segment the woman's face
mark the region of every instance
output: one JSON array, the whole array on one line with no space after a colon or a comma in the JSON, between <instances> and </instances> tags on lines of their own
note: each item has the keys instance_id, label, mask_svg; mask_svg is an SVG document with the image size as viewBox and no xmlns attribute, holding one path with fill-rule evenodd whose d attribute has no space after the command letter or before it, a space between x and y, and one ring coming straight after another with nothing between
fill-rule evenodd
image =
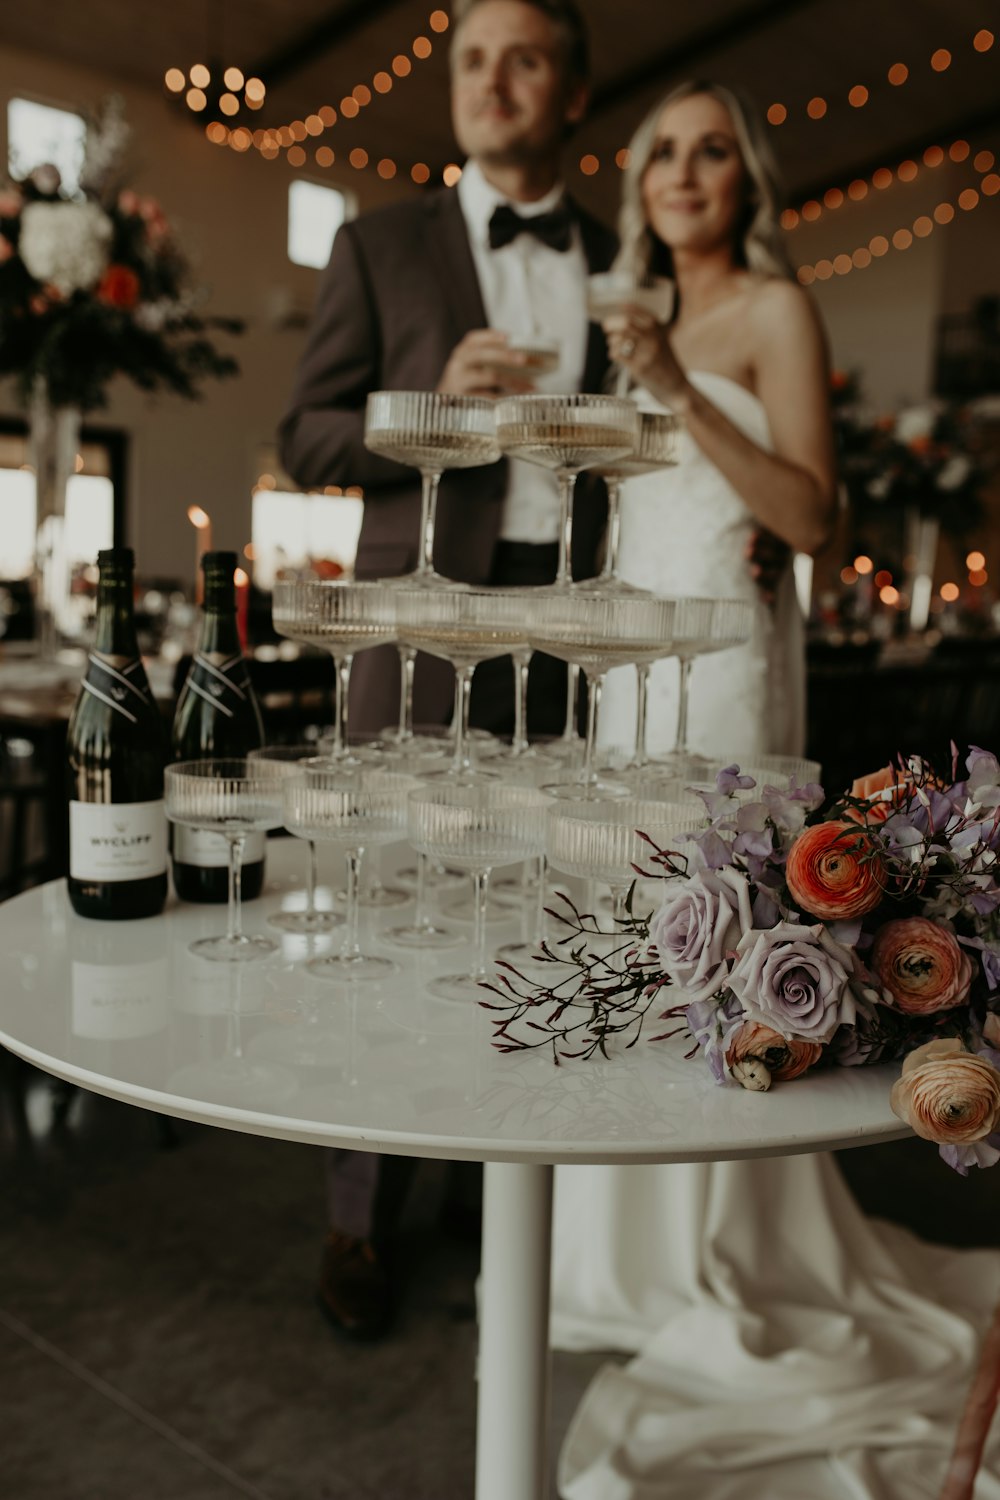
<instances>
[{"instance_id":1,"label":"woman's face","mask_svg":"<svg viewBox=\"0 0 1000 1500\"><path fill-rule=\"evenodd\" d=\"M709 94L696 94L667 105L660 117L650 158L642 182L642 197L646 218L653 231L672 250L707 252L732 242L750 187L728 109Z\"/></svg>"}]
</instances>

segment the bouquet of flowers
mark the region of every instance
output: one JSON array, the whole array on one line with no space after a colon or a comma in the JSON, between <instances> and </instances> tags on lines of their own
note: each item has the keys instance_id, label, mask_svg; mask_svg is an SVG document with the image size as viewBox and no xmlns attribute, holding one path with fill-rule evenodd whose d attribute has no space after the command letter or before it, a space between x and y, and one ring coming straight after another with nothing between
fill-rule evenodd
<instances>
[{"instance_id":1,"label":"bouquet of flowers","mask_svg":"<svg viewBox=\"0 0 1000 1500\"><path fill-rule=\"evenodd\" d=\"M240 321L200 316L189 267L158 202L120 186L119 165L128 137L120 99L112 97L88 128L80 196L63 196L58 170L46 164L0 193L0 376L15 375L25 400L42 388L50 405L92 408L106 404L105 387L114 374L124 374L144 390L163 388L193 399L202 377L237 374L236 361L218 352L205 334L209 328L240 333Z\"/></svg>"},{"instance_id":2,"label":"bouquet of flowers","mask_svg":"<svg viewBox=\"0 0 1000 1500\"><path fill-rule=\"evenodd\" d=\"M937 399L873 419L865 410L856 375L838 372L833 377L832 401L841 472L857 516L910 512L936 519L950 531L960 536L982 520L981 492L989 476L988 448L982 439L991 414L977 401L958 406Z\"/></svg>"},{"instance_id":3,"label":"bouquet of flowers","mask_svg":"<svg viewBox=\"0 0 1000 1500\"><path fill-rule=\"evenodd\" d=\"M563 897L564 936L557 978L551 986L535 984L507 964L486 1006L495 1013L495 1045L505 1052L550 1045L555 1059L606 1053L613 1038L634 1045L651 1010L670 1025L656 1039L687 1032L718 1083L762 1091L828 1065L855 1066L902 1061L902 1075L892 1090L891 1107L917 1134L938 1144L944 1160L962 1173L1000 1161L1000 763L995 755L973 747L960 777L955 753L949 779L915 759L855 781L849 793L827 807L821 786L758 787L734 765L719 773L714 790L698 790L707 810L704 829L677 837L677 849L660 849L649 841L651 868L635 874L664 878L662 901L650 916L635 915L635 884L614 952L591 945L596 920ZM662 1010L664 994L674 986L684 998Z\"/></svg>"}]
</instances>

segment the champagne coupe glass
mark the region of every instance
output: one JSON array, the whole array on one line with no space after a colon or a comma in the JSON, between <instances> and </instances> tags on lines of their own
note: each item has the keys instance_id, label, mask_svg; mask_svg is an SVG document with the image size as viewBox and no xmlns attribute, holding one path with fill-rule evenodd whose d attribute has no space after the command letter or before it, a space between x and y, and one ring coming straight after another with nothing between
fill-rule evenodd
<instances>
[{"instance_id":1,"label":"champagne coupe glass","mask_svg":"<svg viewBox=\"0 0 1000 1500\"><path fill-rule=\"evenodd\" d=\"M440 865L434 865L425 853L417 850L415 866L407 870L408 882L413 887L414 909L412 922L388 929L382 936L391 945L420 950L432 950L456 946L465 941L463 935L435 920L430 911L432 890L460 885L464 890L465 880L464 872L455 870L446 873ZM423 746L416 738L410 746L401 747L398 756L399 765L409 775L421 781L430 776L432 783L443 771L441 752L445 748L435 741ZM395 878L400 879L401 871L396 869Z\"/></svg>"},{"instance_id":2,"label":"champagne coupe glass","mask_svg":"<svg viewBox=\"0 0 1000 1500\"><path fill-rule=\"evenodd\" d=\"M400 586L395 592L399 639L451 663L457 671L453 720L455 738L451 774L455 776L488 776L496 773L474 767L469 752L469 708L473 673L478 662L505 655L528 644L528 600L541 590L503 589L411 589Z\"/></svg>"},{"instance_id":3,"label":"champagne coupe glass","mask_svg":"<svg viewBox=\"0 0 1000 1500\"><path fill-rule=\"evenodd\" d=\"M410 843L420 852L468 870L473 879L475 895L474 963L470 972L435 978L428 983L428 991L438 998L474 1003L483 998L480 985L489 978L486 962L486 910L489 877L493 867L539 856L545 846L544 810L548 800L538 788L499 781L460 781L448 778L413 790L409 796L408 822Z\"/></svg>"},{"instance_id":4,"label":"champagne coupe glass","mask_svg":"<svg viewBox=\"0 0 1000 1500\"><path fill-rule=\"evenodd\" d=\"M584 760L576 796L589 798L616 787L599 784L595 768L596 728L604 680L610 667L657 660L674 652L675 600L651 595L619 595L595 589L576 588L568 592L546 591L546 597L537 601L531 628L533 646L565 661L579 664L588 674L588 720Z\"/></svg>"},{"instance_id":5,"label":"champagne coupe glass","mask_svg":"<svg viewBox=\"0 0 1000 1500\"><path fill-rule=\"evenodd\" d=\"M333 580L278 580L274 587L272 610L274 628L281 634L306 644L325 647L333 656L336 668L336 702L334 742L330 753L334 760L352 761L348 740L348 704L350 673L354 655L358 651L396 640L394 607L390 591L382 583Z\"/></svg>"},{"instance_id":6,"label":"champagne coupe glass","mask_svg":"<svg viewBox=\"0 0 1000 1500\"><path fill-rule=\"evenodd\" d=\"M566 589L570 584L573 494L578 473L622 458L634 450L638 442L638 411L631 402L608 396L584 394L557 395L522 395L499 398L496 402L496 434L500 450L508 456L520 458L553 471L559 480L561 509L558 564L555 587Z\"/></svg>"},{"instance_id":7,"label":"champagne coupe glass","mask_svg":"<svg viewBox=\"0 0 1000 1500\"><path fill-rule=\"evenodd\" d=\"M381 980L399 969L390 959L363 953L358 942L360 872L366 848L403 841L406 836L406 795L415 784L414 778L371 765L346 766L327 760L304 761L283 780L283 811L285 826L298 837L334 844L343 849L347 858L348 883L346 929L340 953L311 960L305 967L315 976L334 981Z\"/></svg>"},{"instance_id":8,"label":"champagne coupe glass","mask_svg":"<svg viewBox=\"0 0 1000 1500\"><path fill-rule=\"evenodd\" d=\"M318 909L314 903L317 877L317 856L315 842L309 838L306 889L306 907L298 910L283 910L270 916L267 923L281 930L306 935L326 933L342 923L343 918L331 911ZM267 767L282 776L288 776L303 760L316 758L316 748L314 744L292 746L280 745L251 749L248 753L247 761Z\"/></svg>"},{"instance_id":9,"label":"champagne coupe glass","mask_svg":"<svg viewBox=\"0 0 1000 1500\"><path fill-rule=\"evenodd\" d=\"M219 962L239 962L268 957L279 945L264 936L247 936L242 932L240 875L246 835L282 826L282 774L265 762L252 762L243 757L180 762L166 767L164 789L166 815L172 822L225 835L229 849L229 882L227 935L202 938L189 945L189 951L201 957Z\"/></svg>"},{"instance_id":10,"label":"champagne coupe glass","mask_svg":"<svg viewBox=\"0 0 1000 1500\"><path fill-rule=\"evenodd\" d=\"M705 826L705 809L695 798L676 802L653 800L611 798L580 802L557 801L550 803L547 814L546 852L550 864L563 873L589 881L602 880L611 887L614 923L620 926L627 920L626 904L629 890L637 878L634 865L649 865L652 850L639 833L647 834L661 850L676 846L677 835Z\"/></svg>"},{"instance_id":11,"label":"champagne coupe glass","mask_svg":"<svg viewBox=\"0 0 1000 1500\"><path fill-rule=\"evenodd\" d=\"M407 586L454 587L454 583L434 571L433 546L437 498L441 475L446 469L475 467L492 464L499 459L493 399L433 392L381 391L370 393L366 403L364 445L375 454L419 469L422 478L421 553L417 568L404 577Z\"/></svg>"},{"instance_id":12,"label":"champagne coupe glass","mask_svg":"<svg viewBox=\"0 0 1000 1500\"><path fill-rule=\"evenodd\" d=\"M650 313L661 323L667 323L672 316L675 300L675 284L670 280L644 277L640 283L631 272L623 270L612 270L587 276L586 303L588 318L601 324L606 318L621 314L628 306L638 306ZM617 396L624 396L628 390L629 376L626 367L617 367L615 390Z\"/></svg>"},{"instance_id":13,"label":"champagne coupe glass","mask_svg":"<svg viewBox=\"0 0 1000 1500\"><path fill-rule=\"evenodd\" d=\"M639 410L639 441L631 453L613 462L595 467L594 472L605 480L608 499L608 516L604 559L601 572L596 579L587 580L584 586L597 587L621 593L643 592L619 577L618 566L622 482L628 478L653 472L677 464L681 426L679 419L672 412L653 412Z\"/></svg>"},{"instance_id":14,"label":"champagne coupe glass","mask_svg":"<svg viewBox=\"0 0 1000 1500\"><path fill-rule=\"evenodd\" d=\"M788 790L793 780L800 787L810 783L821 783L822 765L817 761L803 757L777 754L764 754L742 757L735 753L725 761L715 761L710 763L709 781L713 780L720 770L737 763L742 775L752 777L756 784L755 788L736 794L748 800L758 799L762 787L769 785L783 791Z\"/></svg>"},{"instance_id":15,"label":"champagne coupe glass","mask_svg":"<svg viewBox=\"0 0 1000 1500\"><path fill-rule=\"evenodd\" d=\"M705 600L678 600L682 634L672 653L678 657L680 666L678 716L674 750L664 757L653 757L654 761L673 775L703 777L711 772L713 762L692 753L687 746L690 677L695 656L733 648L749 640L753 622L753 606L747 601L728 599L711 600L711 611L704 610Z\"/></svg>"},{"instance_id":16,"label":"champagne coupe glass","mask_svg":"<svg viewBox=\"0 0 1000 1500\"><path fill-rule=\"evenodd\" d=\"M384 391L370 393L366 407L364 442L371 452L420 469L422 484L419 560L416 569L401 577L406 586L462 587L434 571L433 548L438 491L442 474L446 469L482 466L496 462L500 455L496 442L494 404L486 398L428 392ZM413 736L413 683L416 649L401 642L398 646L401 670L399 726L391 733L401 744Z\"/></svg>"}]
</instances>

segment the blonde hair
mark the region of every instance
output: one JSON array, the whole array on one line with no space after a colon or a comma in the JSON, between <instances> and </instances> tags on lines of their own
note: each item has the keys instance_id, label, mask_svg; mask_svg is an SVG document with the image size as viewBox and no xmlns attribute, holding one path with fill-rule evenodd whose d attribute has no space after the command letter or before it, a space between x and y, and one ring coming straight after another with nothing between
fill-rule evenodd
<instances>
[{"instance_id":1,"label":"blonde hair","mask_svg":"<svg viewBox=\"0 0 1000 1500\"><path fill-rule=\"evenodd\" d=\"M614 269L627 271L638 280L650 274L673 275L671 250L657 237L647 222L641 187L656 140L659 119L668 105L702 93L719 101L729 113L750 188L743 217L737 225L734 246L737 264L766 275L794 278L777 218L782 192L776 160L765 137L758 112L745 97L721 85L705 81L688 81L671 90L648 114L634 134L629 146L630 158L624 176L622 202L619 218L620 249Z\"/></svg>"}]
</instances>

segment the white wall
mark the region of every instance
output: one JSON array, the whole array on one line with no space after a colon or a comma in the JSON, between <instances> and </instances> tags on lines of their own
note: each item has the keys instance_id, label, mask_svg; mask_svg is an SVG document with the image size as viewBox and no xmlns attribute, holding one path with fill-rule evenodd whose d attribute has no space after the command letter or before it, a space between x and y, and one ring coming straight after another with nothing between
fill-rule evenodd
<instances>
[{"instance_id":1,"label":"white wall","mask_svg":"<svg viewBox=\"0 0 1000 1500\"><path fill-rule=\"evenodd\" d=\"M291 173L282 163L209 145L199 127L177 114L158 93L121 85L118 81L35 54L0 49L0 146L6 163L6 101L13 93L71 107L94 106L112 89L123 94L134 137L127 185L158 198L197 267L197 278L212 290L206 311L242 317L249 325L243 337L225 341L242 367L239 378L205 382L203 400L193 403L171 396L147 397L122 379L112 383L108 408L93 415L92 420L127 429L130 435L128 541L136 547L140 572L193 580L195 535L185 515L188 504L199 503L212 515L214 545L239 549L249 538L251 486L258 472L258 450L273 440L305 334L301 329L275 329L268 311L278 301L310 307L319 273L291 265L286 255L287 193ZM363 208L400 193L373 175L345 169L346 176L316 172L317 179L355 191ZM0 385L0 411L16 411L13 389Z\"/></svg>"}]
</instances>

